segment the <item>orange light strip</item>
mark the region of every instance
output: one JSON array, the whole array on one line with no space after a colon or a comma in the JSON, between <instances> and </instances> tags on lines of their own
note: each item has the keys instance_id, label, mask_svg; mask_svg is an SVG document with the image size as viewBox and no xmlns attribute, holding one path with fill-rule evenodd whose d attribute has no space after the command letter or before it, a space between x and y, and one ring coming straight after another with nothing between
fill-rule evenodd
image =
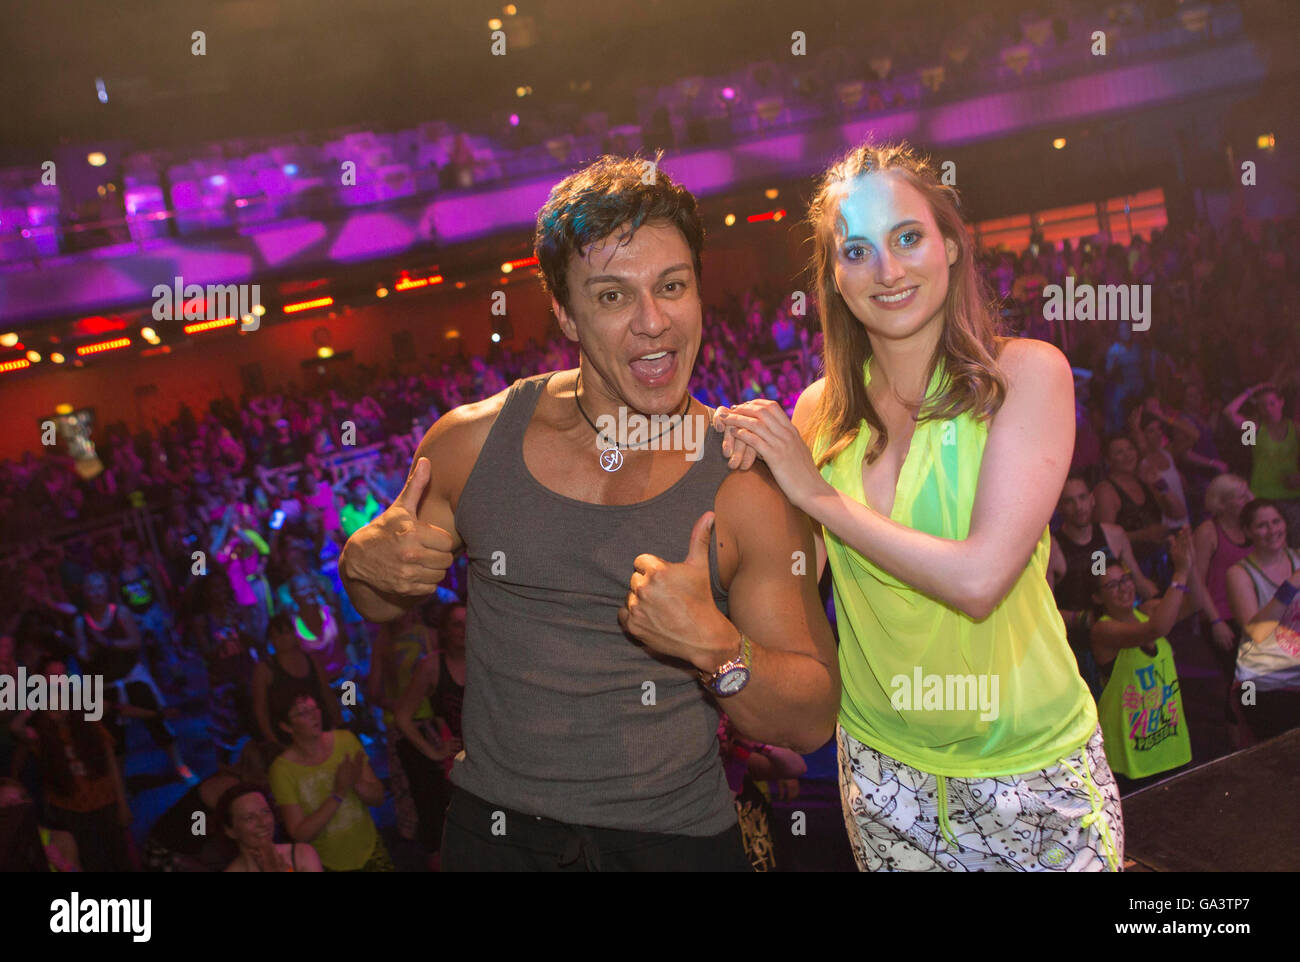
<instances>
[{"instance_id":1,"label":"orange light strip","mask_svg":"<svg viewBox=\"0 0 1300 962\"><path fill-rule=\"evenodd\" d=\"M82 356L120 349L130 346L132 340L128 337L123 337L87 345L78 346L76 349L77 354Z\"/></svg>"},{"instance_id":2,"label":"orange light strip","mask_svg":"<svg viewBox=\"0 0 1300 962\"><path fill-rule=\"evenodd\" d=\"M747 222L752 223L768 220L779 220L786 215L786 211L783 209L776 211L771 211L761 214L747 215Z\"/></svg>"},{"instance_id":3,"label":"orange light strip","mask_svg":"<svg viewBox=\"0 0 1300 962\"><path fill-rule=\"evenodd\" d=\"M187 325L183 327L183 332L188 335L225 327L233 326L236 322L233 316L221 319L195 323Z\"/></svg>"},{"instance_id":4,"label":"orange light strip","mask_svg":"<svg viewBox=\"0 0 1300 962\"><path fill-rule=\"evenodd\" d=\"M327 296L311 300L285 305L283 309L285 314L295 313L314 308L328 306L334 304L334 297Z\"/></svg>"},{"instance_id":5,"label":"orange light strip","mask_svg":"<svg viewBox=\"0 0 1300 962\"><path fill-rule=\"evenodd\" d=\"M538 258L534 256L528 258L510 261L509 263L513 269L518 269L538 265Z\"/></svg>"},{"instance_id":6,"label":"orange light strip","mask_svg":"<svg viewBox=\"0 0 1300 962\"><path fill-rule=\"evenodd\" d=\"M24 357L16 360L0 363L0 373L5 373L30 367L32 363Z\"/></svg>"},{"instance_id":7,"label":"orange light strip","mask_svg":"<svg viewBox=\"0 0 1300 962\"><path fill-rule=\"evenodd\" d=\"M443 283L445 278L440 274L429 277L414 279L407 277L400 278L394 285L394 290L400 292Z\"/></svg>"}]
</instances>

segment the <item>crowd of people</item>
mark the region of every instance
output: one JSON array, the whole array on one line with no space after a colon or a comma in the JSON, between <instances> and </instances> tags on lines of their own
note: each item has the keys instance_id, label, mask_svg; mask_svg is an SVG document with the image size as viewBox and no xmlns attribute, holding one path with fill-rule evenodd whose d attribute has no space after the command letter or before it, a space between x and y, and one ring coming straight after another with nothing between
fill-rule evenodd
<instances>
[{"instance_id":1,"label":"crowd of people","mask_svg":"<svg viewBox=\"0 0 1300 962\"><path fill-rule=\"evenodd\" d=\"M464 561L453 567L436 598L383 628L365 623L344 592L336 563L344 541L399 496L418 440L442 412L501 391L519 376L576 366L576 345L557 336L545 344L445 362L419 374L364 370L313 395L290 386L255 397L215 399L201 416L186 408L168 425L108 425L96 442L105 470L85 481L68 458L49 453L0 464L0 516L18 589L1 604L0 673L102 674L109 708L99 723L72 712L3 713L0 735L0 804L23 811L6 821L5 858L34 867L246 871L384 870L393 864L371 812L392 792L399 834L418 843L435 869L451 759L461 747L460 700L464 683ZM1110 683L1150 667L1172 679L1180 632L1209 638L1222 668L1223 719L1240 745L1284 731L1300 721L1300 680L1276 677L1241 652L1265 644L1286 610L1274 597L1300 581L1300 432L1293 418L1300 378L1296 319L1300 226L1292 220L1157 232L1126 245L1033 243L1021 256L986 250L979 260L1010 332L1054 342L1068 354L1076 376L1076 445L1053 530L1050 577L1081 671L1102 709L1145 696ZM692 393L711 407L767 397L790 411L820 363L821 336L790 291L730 291L708 308ZM137 845L123 772L126 726L139 723L191 788ZM1116 321L1048 321L1042 308L1044 288L1071 274L1078 284L1149 284L1153 297L1149 333ZM207 731L222 767L201 781L190 769L172 728L193 662L204 665ZM726 736L722 744L755 778L787 783L802 771L794 753ZM1169 729L1165 772L1190 760L1176 685L1166 683L1149 731ZM221 830L198 838L186 829L194 811L204 811ZM77 536L36 539L58 517ZM1119 745L1111 766L1134 780L1153 773L1125 767ZM122 522L90 536L77 527L106 517ZM341 443L344 421L355 425L356 446ZM1260 689L1243 712L1243 679ZM387 789L370 764L383 755Z\"/></svg>"}]
</instances>

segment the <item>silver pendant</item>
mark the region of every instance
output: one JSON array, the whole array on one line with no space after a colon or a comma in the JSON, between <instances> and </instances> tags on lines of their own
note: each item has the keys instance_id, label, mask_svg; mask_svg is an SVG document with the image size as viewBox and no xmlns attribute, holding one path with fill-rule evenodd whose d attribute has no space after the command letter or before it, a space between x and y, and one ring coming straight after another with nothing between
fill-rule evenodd
<instances>
[{"instance_id":1,"label":"silver pendant","mask_svg":"<svg viewBox=\"0 0 1300 962\"><path fill-rule=\"evenodd\" d=\"M607 472L615 472L622 466L624 458L620 450L616 447L603 450L600 456L600 465Z\"/></svg>"}]
</instances>

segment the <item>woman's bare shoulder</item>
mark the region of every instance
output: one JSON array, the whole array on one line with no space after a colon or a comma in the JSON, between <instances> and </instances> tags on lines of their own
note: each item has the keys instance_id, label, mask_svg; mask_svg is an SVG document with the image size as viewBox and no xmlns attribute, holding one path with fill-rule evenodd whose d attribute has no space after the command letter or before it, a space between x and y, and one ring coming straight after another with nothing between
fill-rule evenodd
<instances>
[{"instance_id":1,"label":"woman's bare shoulder","mask_svg":"<svg viewBox=\"0 0 1300 962\"><path fill-rule=\"evenodd\" d=\"M1058 374L1063 370L1073 376L1069 361L1060 349L1048 342L1030 338L1000 336L994 339L997 352L996 358L1003 371L1014 378L1018 374L1028 374L1032 376L1050 376L1054 372Z\"/></svg>"},{"instance_id":2,"label":"woman's bare shoulder","mask_svg":"<svg viewBox=\"0 0 1300 962\"><path fill-rule=\"evenodd\" d=\"M806 387L796 403L791 420L796 429L802 429L807 421L811 419L819 404L824 393L826 378L822 377L816 380Z\"/></svg>"}]
</instances>

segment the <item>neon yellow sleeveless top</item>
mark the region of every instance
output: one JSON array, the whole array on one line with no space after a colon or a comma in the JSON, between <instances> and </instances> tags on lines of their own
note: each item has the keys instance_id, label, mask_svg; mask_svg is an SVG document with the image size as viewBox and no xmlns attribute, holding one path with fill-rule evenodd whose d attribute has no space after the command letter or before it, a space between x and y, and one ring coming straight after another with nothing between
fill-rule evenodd
<instances>
[{"instance_id":1,"label":"neon yellow sleeveless top","mask_svg":"<svg viewBox=\"0 0 1300 962\"><path fill-rule=\"evenodd\" d=\"M839 720L846 732L862 743L927 773L963 778L1019 774L1051 766L1085 745L1097 727L1096 706L1079 672L1046 578L1051 539L1046 525L1026 569L991 615L981 622L903 583L856 552L828 530L823 529L832 574L840 643L839 661L843 685ZM967 537L989 427L966 411L953 420L917 423L899 478L891 520L938 537L960 540ZM829 484L860 503L865 503L861 470L871 430L864 419L856 439L821 470ZM932 379L927 396L934 397L942 385L942 363ZM817 455L826 448L824 435L813 448Z\"/></svg>"},{"instance_id":2,"label":"neon yellow sleeveless top","mask_svg":"<svg viewBox=\"0 0 1300 962\"><path fill-rule=\"evenodd\" d=\"M1113 771L1133 779L1159 774L1189 763L1193 757L1172 647L1164 636L1156 639L1156 656L1147 655L1139 646L1120 649L1111 667L1111 673L1098 702L1107 759ZM1133 613L1141 624L1149 621L1149 616L1136 609ZM1101 621L1111 620L1109 615L1102 615Z\"/></svg>"}]
</instances>

